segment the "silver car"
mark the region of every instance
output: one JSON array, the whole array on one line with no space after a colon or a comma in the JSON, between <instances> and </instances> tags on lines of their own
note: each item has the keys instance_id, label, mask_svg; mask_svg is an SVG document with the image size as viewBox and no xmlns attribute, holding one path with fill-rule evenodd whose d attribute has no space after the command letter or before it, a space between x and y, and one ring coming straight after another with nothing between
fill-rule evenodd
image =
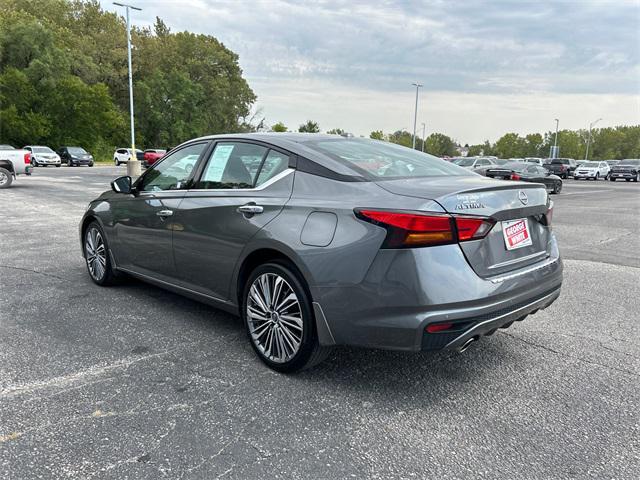
<instances>
[{"instance_id":1,"label":"silver car","mask_svg":"<svg viewBox=\"0 0 640 480\"><path fill-rule=\"evenodd\" d=\"M81 246L91 279L99 285L111 285L127 274L242 316L252 346L262 361L275 370L289 373L319 363L334 345L353 345L409 351L437 350L447 348L465 349L473 342L548 306L559 297L562 280L562 266L556 240L551 228L552 204L543 185L489 179L427 154L385 142L329 135L269 133L209 136L189 141L174 149L133 183L128 176L112 181L112 189L90 203L80 225Z\"/></svg>"}]
</instances>

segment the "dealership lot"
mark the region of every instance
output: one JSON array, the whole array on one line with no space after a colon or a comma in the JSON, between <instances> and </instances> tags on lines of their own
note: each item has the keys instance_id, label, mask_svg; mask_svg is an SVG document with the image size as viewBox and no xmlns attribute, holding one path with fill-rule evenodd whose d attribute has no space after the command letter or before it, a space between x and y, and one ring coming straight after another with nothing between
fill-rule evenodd
<instances>
[{"instance_id":1,"label":"dealership lot","mask_svg":"<svg viewBox=\"0 0 640 480\"><path fill-rule=\"evenodd\" d=\"M563 193L555 197L554 225L565 261L565 282L561 298L551 308L483 340L465 353L412 354L340 348L321 367L293 376L278 375L264 367L252 352L239 320L215 309L135 281L108 290L96 286L88 279L80 252L77 225L85 207L124 167L37 169L31 178L22 177L0 194L0 469L6 478L62 477L75 478L263 478L267 476L325 478L441 478L480 477L527 478L636 478L640 465L640 331L637 306L640 295L640 183L566 181Z\"/></svg>"}]
</instances>

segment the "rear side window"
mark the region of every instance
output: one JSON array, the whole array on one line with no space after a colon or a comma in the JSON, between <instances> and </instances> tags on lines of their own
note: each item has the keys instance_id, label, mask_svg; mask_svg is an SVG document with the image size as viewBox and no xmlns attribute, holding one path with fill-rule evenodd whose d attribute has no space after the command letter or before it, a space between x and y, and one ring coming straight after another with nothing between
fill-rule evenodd
<instances>
[{"instance_id":1,"label":"rear side window","mask_svg":"<svg viewBox=\"0 0 640 480\"><path fill-rule=\"evenodd\" d=\"M416 177L449 176L455 175L460 176L476 175L467 170L437 157L408 148L387 142L364 139L333 139L331 140L320 140L305 142L304 145L311 149L326 155L355 171L370 180L379 180Z\"/></svg>"},{"instance_id":2,"label":"rear side window","mask_svg":"<svg viewBox=\"0 0 640 480\"><path fill-rule=\"evenodd\" d=\"M260 171L256 184L256 186L260 186L287 169L289 165L289 156L274 150L271 150L265 159Z\"/></svg>"},{"instance_id":3,"label":"rear side window","mask_svg":"<svg viewBox=\"0 0 640 480\"><path fill-rule=\"evenodd\" d=\"M257 179L259 171L268 149L261 145L239 142L218 142L215 147L195 188L200 189L224 189L253 188Z\"/></svg>"}]
</instances>

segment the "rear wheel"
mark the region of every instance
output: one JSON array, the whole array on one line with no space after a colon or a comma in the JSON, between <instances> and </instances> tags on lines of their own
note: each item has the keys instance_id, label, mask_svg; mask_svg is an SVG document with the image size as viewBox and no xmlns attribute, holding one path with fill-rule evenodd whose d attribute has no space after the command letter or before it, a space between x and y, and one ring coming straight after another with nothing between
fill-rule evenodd
<instances>
[{"instance_id":1,"label":"rear wheel","mask_svg":"<svg viewBox=\"0 0 640 480\"><path fill-rule=\"evenodd\" d=\"M93 221L86 229L84 235L84 242L83 246L86 263L89 274L94 283L103 286L113 285L119 281L121 277L114 269L110 258L107 241L103 231L97 221Z\"/></svg>"},{"instance_id":2,"label":"rear wheel","mask_svg":"<svg viewBox=\"0 0 640 480\"><path fill-rule=\"evenodd\" d=\"M554 194L558 194L561 192L562 188L562 182L557 182L554 187L553 192Z\"/></svg>"},{"instance_id":3,"label":"rear wheel","mask_svg":"<svg viewBox=\"0 0 640 480\"><path fill-rule=\"evenodd\" d=\"M255 352L266 365L279 372L289 373L312 367L325 359L331 349L320 345L318 341L311 301L303 282L289 265L277 263L267 263L256 268L249 277L244 287L241 312L247 331L248 337Z\"/></svg>"},{"instance_id":4,"label":"rear wheel","mask_svg":"<svg viewBox=\"0 0 640 480\"><path fill-rule=\"evenodd\" d=\"M0 189L4 188L8 188L12 184L13 178L13 176L11 172L4 168L0 168Z\"/></svg>"},{"instance_id":5,"label":"rear wheel","mask_svg":"<svg viewBox=\"0 0 640 480\"><path fill-rule=\"evenodd\" d=\"M614 182L616 181L616 178L610 177L609 176L609 181Z\"/></svg>"},{"instance_id":6,"label":"rear wheel","mask_svg":"<svg viewBox=\"0 0 640 480\"><path fill-rule=\"evenodd\" d=\"M635 179L632 181L636 182L640 181L640 171L638 174L637 172Z\"/></svg>"}]
</instances>

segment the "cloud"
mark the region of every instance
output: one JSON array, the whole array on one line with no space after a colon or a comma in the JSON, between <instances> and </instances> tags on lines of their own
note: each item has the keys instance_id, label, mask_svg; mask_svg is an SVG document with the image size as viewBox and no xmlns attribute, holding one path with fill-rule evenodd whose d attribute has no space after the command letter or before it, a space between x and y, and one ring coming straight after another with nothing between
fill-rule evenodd
<instances>
[{"instance_id":1,"label":"cloud","mask_svg":"<svg viewBox=\"0 0 640 480\"><path fill-rule=\"evenodd\" d=\"M611 112L612 118L624 117L634 123L640 122L636 98L639 93L640 55L640 4L636 1L531 2L509 1L404 1L364 2L343 0L307 2L283 0L257 1L204 0L166 1L137 0L143 11L135 14L135 22L150 25L158 15L174 30L186 30L214 35L238 54L246 77L259 96L259 103L269 117L278 112L299 112L304 119L325 115L325 111L343 112L341 117L327 112L327 122L355 130L362 120L361 116L346 116L344 102L350 103L346 91L383 113L369 113L368 117L400 118L411 113L411 82L418 80L425 85L425 93L455 102L450 111L471 98L486 99L487 114L509 119L518 111L518 102L498 99L535 99L553 111L557 105L573 105L569 111L579 112L584 110L580 102L587 98L595 105L611 105L610 99L627 99L626 103L614 102L621 111ZM475 138L478 126L473 129L460 135ZM324 103L305 103L318 94ZM499 135L500 122L496 122L491 138ZM383 98L394 98L389 104L375 104ZM110 3L102 2L104 8L115 9ZM346 109L354 113L358 110L355 106ZM551 111L549 117L560 115Z\"/></svg>"}]
</instances>

